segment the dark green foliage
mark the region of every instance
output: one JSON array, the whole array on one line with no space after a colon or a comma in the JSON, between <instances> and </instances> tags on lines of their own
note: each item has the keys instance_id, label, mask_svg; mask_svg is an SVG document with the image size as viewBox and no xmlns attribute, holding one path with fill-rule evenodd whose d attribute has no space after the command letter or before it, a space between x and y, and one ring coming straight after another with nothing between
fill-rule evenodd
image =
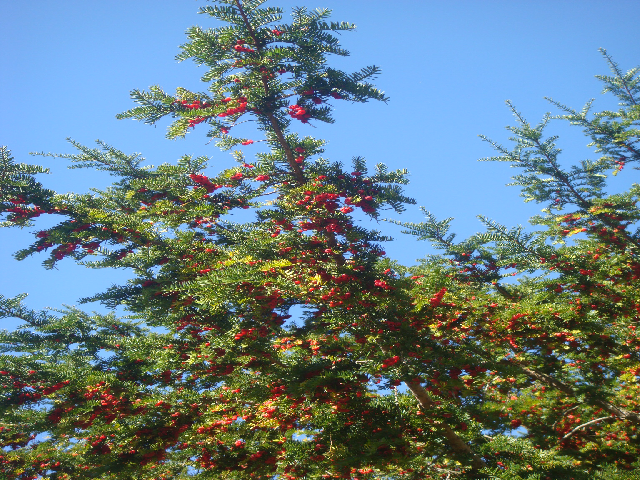
<instances>
[{"instance_id":1,"label":"dark green foliage","mask_svg":"<svg viewBox=\"0 0 640 480\"><path fill-rule=\"evenodd\" d=\"M589 114L590 103L579 113L554 102L566 114L532 126L509 104L516 117L511 149L497 144L495 161L507 162L522 172L512 178L526 200L544 204L542 214L531 219L532 228L508 227L480 215L485 230L459 242L451 229L452 219L439 220L425 209L426 222L402 225L420 240L429 240L439 251L415 266L402 266L387 258L380 243L391 238L358 224L356 211L376 220L384 208L400 212L415 201L402 194L408 172L378 165L370 172L363 157L354 158L351 170L320 157L325 141L294 132L295 123L332 122L331 109L338 100L387 100L370 82L380 71L371 66L349 74L328 67L328 54L346 55L333 33L352 30L353 24L328 22L329 10L294 9L290 23L282 23L283 12L258 0L220 0L200 11L228 25L213 29L191 28L180 58L206 65L207 92L132 91L137 107L118 116L153 123L172 117L168 135L172 139L205 122L221 149L233 149L234 164L212 175L206 157L183 156L174 164L147 166L140 154L126 154L102 142L94 149L70 141L79 153L62 155L76 168L99 169L117 177L111 187L86 194L55 194L34 179L43 168L15 163L5 148L0 157L0 210L5 226L25 227L41 214L58 215L59 223L34 233L34 243L15 254L18 260L44 251L46 269L70 258L89 268L126 268L132 279L82 300L125 309L130 316L90 314L76 308L37 312L24 306L25 295L0 299L0 317L22 321L14 332L0 331L0 473L7 479L329 479L634 479L640 469L640 392L639 185L617 195L606 192L606 177L638 159L638 68L625 74L603 51L614 75L598 77L621 102L620 111ZM555 136L546 137L546 128L559 118L582 127L601 157L566 169L561 163ZM254 119L267 151L249 156L252 140L229 133L247 118ZM243 223L247 209L256 216Z\"/></svg>"}]
</instances>

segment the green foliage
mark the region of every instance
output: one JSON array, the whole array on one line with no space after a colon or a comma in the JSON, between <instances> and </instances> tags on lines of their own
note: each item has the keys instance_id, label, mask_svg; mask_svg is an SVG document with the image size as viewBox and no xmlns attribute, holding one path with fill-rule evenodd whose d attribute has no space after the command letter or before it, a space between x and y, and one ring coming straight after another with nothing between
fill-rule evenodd
<instances>
[{"instance_id":1,"label":"green foliage","mask_svg":"<svg viewBox=\"0 0 640 480\"><path fill-rule=\"evenodd\" d=\"M76 168L102 169L117 178L111 187L86 194L56 194L34 180L41 167L14 163L7 149L0 151L0 210L4 226L28 227L39 214L60 215L60 222L36 233L34 243L15 254L18 260L47 251L46 269L70 258L89 268L127 268L132 280L82 300L125 309L131 316L89 314L75 307L37 313L24 306L25 295L0 299L0 317L21 320L15 332L0 331L0 473L7 479L330 479L631 479L640 468L640 366L639 311L640 185L613 195L606 191L606 177L638 159L638 68L624 74L603 50L613 76L598 76L621 102L619 111L590 113L590 102L580 113L553 101L564 113L533 126L509 103L516 119L510 148L491 142L499 155L488 160L507 162L522 172L512 178L526 200L545 204L542 214L530 219L534 229L505 226L480 215L485 230L459 242L451 231L451 218L439 220L425 209L426 222L403 224L407 233L431 242L438 251L415 266L401 266L387 258L380 244L390 238L359 225L355 211L377 220L383 208L400 212L414 201L403 194L408 172L377 165L371 173L364 158L355 157L351 168L321 158L325 141L294 132L294 123L332 122L333 100L387 100L370 82L380 71L374 66L349 74L328 67L328 54L347 55L333 33L353 30L353 24L329 22L329 10L294 9L290 23L282 23L283 11L260 0L221 0L199 11L227 25L212 29L193 27L179 57L207 66L205 94L179 89L171 96L158 87L131 93L138 106L118 116L152 123L171 116L168 136L175 139L204 122L221 149L233 149L234 164L216 174L209 173L208 158L184 156L175 163L149 166L140 154L127 154L101 142L94 149L69 141L79 153L62 155ZM567 168L547 128L557 119L581 126L601 158ZM250 156L251 139L232 136L229 131L251 117L269 151ZM232 214L248 209L256 219L240 223Z\"/></svg>"},{"instance_id":2,"label":"green foliage","mask_svg":"<svg viewBox=\"0 0 640 480\"><path fill-rule=\"evenodd\" d=\"M9 212L5 222L0 222L0 226L10 226L15 225L23 227L32 225L31 219L45 213L44 209L50 207L49 199L54 192L43 188L41 184L35 180L35 174L49 173L48 169L36 165L22 164L15 163L10 151L6 146L0 146L0 178L2 182L0 190L0 206L2 212ZM31 208L32 204L37 206Z\"/></svg>"},{"instance_id":3,"label":"green foliage","mask_svg":"<svg viewBox=\"0 0 640 480\"><path fill-rule=\"evenodd\" d=\"M386 96L367 81L376 77L380 72L379 67L369 66L351 74L327 67L327 54L347 56L349 52L339 47L338 39L330 32L352 31L356 26L345 22L325 22L331 11L324 9L311 12L304 8L293 9L291 23L272 25L282 19L282 10L278 8L258 8L246 3L241 8L233 2L224 5L201 7L200 11L228 24L223 27L205 30L195 26L187 32L190 41L181 47L183 52L177 56L178 60L193 59L196 63L210 67L201 80L210 84L207 93L197 93L178 88L175 96L168 95L159 87L152 87L149 92L134 90L130 96L139 106L121 114L117 118L134 118L152 124L166 116L176 119L168 128L168 139L185 136L189 128L203 122L211 126L208 135L220 139L219 146L229 148L247 139L229 138L229 131L250 115L255 117L263 129L271 131L273 121L282 128L290 124L291 107L296 106L306 113L296 117L306 123L310 119L332 123L330 98L362 102L372 99L387 101ZM250 88L258 84L265 88Z\"/></svg>"}]
</instances>

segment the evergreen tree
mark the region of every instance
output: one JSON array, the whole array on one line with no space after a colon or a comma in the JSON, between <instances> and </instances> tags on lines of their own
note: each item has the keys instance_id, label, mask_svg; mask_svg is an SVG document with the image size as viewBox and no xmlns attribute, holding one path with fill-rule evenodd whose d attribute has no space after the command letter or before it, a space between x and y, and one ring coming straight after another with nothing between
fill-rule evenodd
<instances>
[{"instance_id":1,"label":"evergreen tree","mask_svg":"<svg viewBox=\"0 0 640 480\"><path fill-rule=\"evenodd\" d=\"M352 30L353 24L328 22L328 10L294 9L290 23L282 23L283 12L258 0L218 0L200 11L227 25L213 29L191 28L180 58L206 65L207 92L132 91L137 107L118 116L152 123L170 117L169 139L204 127L222 150L232 150L237 164L211 175L207 158L184 156L175 164L146 167L142 158L100 143L95 150L73 142L79 153L65 156L77 167L104 170L118 178L110 188L88 194L56 194L34 179L43 168L15 163L7 149L0 151L0 205L5 227L29 227L39 215L58 215L60 223L35 233L34 244L17 253L18 260L39 252L47 255L46 269L70 258L90 268L127 268L134 279L84 300L125 307L130 316L89 314L76 308L36 313L23 304L24 296L0 299L0 315L24 322L16 331L0 333L0 389L2 411L0 471L7 479L384 478L631 479L639 467L640 342L636 332L640 311L640 287L638 184L621 194L606 194L606 174L626 173L639 159L640 82L637 68L624 74L603 50L614 75L598 77L621 102L619 111L575 111L557 102L563 119L583 128L600 157L565 170L553 137L543 136L550 117L533 127L516 111L512 150L492 142L499 155L488 160L508 162L524 172L513 177L526 200L544 204L543 214L532 219L536 231L505 227L481 216L487 230L458 243L449 231L450 219L440 221L427 211L425 223L405 225L408 232L442 250L414 267L403 267L388 259L380 244L388 238L358 225L357 212L377 219L385 207L399 212L414 201L401 193L407 171L378 166L371 172L361 157L349 168L321 157L324 141L299 134L307 123L332 122L331 109L344 101L387 100L370 82L380 71L374 65L349 74L327 66L328 55L346 55L333 33ZM234 223L232 213L252 209L255 221ZM249 119L258 127L252 140L237 133ZM266 147L262 153L251 154L258 141Z\"/></svg>"}]
</instances>

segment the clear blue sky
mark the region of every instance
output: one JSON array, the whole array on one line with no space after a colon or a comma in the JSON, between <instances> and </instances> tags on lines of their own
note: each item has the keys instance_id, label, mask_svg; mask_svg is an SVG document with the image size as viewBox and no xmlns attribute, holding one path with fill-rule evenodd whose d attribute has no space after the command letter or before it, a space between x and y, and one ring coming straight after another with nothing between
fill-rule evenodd
<instances>
[{"instance_id":1,"label":"clear blue sky","mask_svg":"<svg viewBox=\"0 0 640 480\"><path fill-rule=\"evenodd\" d=\"M600 95L601 85L592 76L609 72L597 49L604 46L625 70L640 64L640 45L637 32L640 3L635 0L540 0L534 1L463 0L273 0L287 11L294 5L331 8L334 19L354 22L358 30L341 36L342 45L353 53L349 59L336 59L335 66L351 71L373 63L383 68L377 83L391 98L389 104L337 104L335 125L307 128L301 132L329 140L325 157L348 162L355 154L365 156L371 164L382 162L393 168L409 168L412 182L406 192L441 218L455 216L454 227L462 238L481 228L474 216L482 214L509 225L523 224L542 207L521 202L518 189L504 187L513 171L506 164L480 163L476 159L492 155L492 149L478 138L479 133L505 143L512 118L503 101L510 99L533 124L553 108L542 99L546 95L579 109L591 97L597 97L595 108L616 107ZM210 17L196 14L205 0L58 0L54 2L2 1L0 52L3 70L0 82L3 102L0 120L0 143L8 145L17 161L45 164L53 173L41 181L60 193L107 186L111 177L82 170L66 170L66 161L28 156L30 151L73 153L65 138L69 137L88 145L98 138L128 153L141 152L152 165L173 161L185 154L210 155L212 168L230 166L230 157L207 142L204 129L197 129L184 140L165 140L163 126L155 128L132 121L118 121L113 116L133 106L128 91L158 84L170 92L178 86L205 91L198 77L205 71L188 62L179 64L173 59L189 25L215 26ZM30 292L28 304L34 308L72 303L127 277L124 272L88 271L64 260L57 270L46 271L40 266L43 256L16 263L11 254L31 239L30 233L48 225L44 219L35 229L0 231L0 293L7 295ZM429 251L428 245L400 235L394 226L367 225L394 234L398 240L384 247L391 257L409 265ZM548 131L560 134L567 164L592 157L579 130L570 130L560 123ZM401 219L420 222L419 208L413 207Z\"/></svg>"}]
</instances>

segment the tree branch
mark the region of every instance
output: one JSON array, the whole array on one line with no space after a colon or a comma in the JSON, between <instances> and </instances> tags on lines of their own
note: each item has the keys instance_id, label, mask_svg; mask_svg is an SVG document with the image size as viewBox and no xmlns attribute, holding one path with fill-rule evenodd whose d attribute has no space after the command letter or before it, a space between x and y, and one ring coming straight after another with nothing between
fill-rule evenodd
<instances>
[{"instance_id":1,"label":"tree branch","mask_svg":"<svg viewBox=\"0 0 640 480\"><path fill-rule=\"evenodd\" d=\"M306 179L300 166L296 163L294 154L290 146L286 140L284 134L273 113L264 114L268 119L275 134L281 146L285 152L286 157L289 164L299 185L303 185L306 183Z\"/></svg>"},{"instance_id":2,"label":"tree branch","mask_svg":"<svg viewBox=\"0 0 640 480\"><path fill-rule=\"evenodd\" d=\"M471 463L473 470L479 470L485 467L485 463L478 455L474 453L469 445L452 429L445 423L439 423L439 427L443 435L447 440L449 445L455 453L471 456ZM411 381L405 381L406 384L420 405L422 409L433 409L436 405L426 390L421 386L419 382Z\"/></svg>"},{"instance_id":3,"label":"tree branch","mask_svg":"<svg viewBox=\"0 0 640 480\"><path fill-rule=\"evenodd\" d=\"M565 435L561 440L565 440L578 431L588 426L599 422L605 420L609 419L613 419L616 417L612 416L609 416L605 417L601 417L590 421L580 425L576 427Z\"/></svg>"},{"instance_id":4,"label":"tree branch","mask_svg":"<svg viewBox=\"0 0 640 480\"><path fill-rule=\"evenodd\" d=\"M281 146L285 152L286 157L298 184L302 185L306 183L306 179L300 166L295 161L295 157L274 114L270 112L268 113L263 112L263 114L268 120ZM250 22L244 10L240 0L234 0L238 10L259 54L262 54L262 47ZM269 95L269 87L267 77L263 74L262 81L265 95Z\"/></svg>"},{"instance_id":5,"label":"tree branch","mask_svg":"<svg viewBox=\"0 0 640 480\"><path fill-rule=\"evenodd\" d=\"M471 457L471 464L474 471L480 470L486 466L483 460L478 455L473 452L471 448L453 429L443 422L439 422L438 426L442 432L452 450L457 454ZM421 409L428 410L434 409L437 405L431 398L429 394L419 382L410 380L405 382L407 386L414 396L420 405ZM381 350L386 354L390 353L387 347L380 345Z\"/></svg>"},{"instance_id":6,"label":"tree branch","mask_svg":"<svg viewBox=\"0 0 640 480\"><path fill-rule=\"evenodd\" d=\"M624 420L630 421L637 424L640 424L640 414L620 408L604 400L587 397L586 400L591 405L600 407L614 416ZM509 362L531 377L557 389L570 396L575 397L576 393L571 387L556 379L546 374L540 373L523 366L516 363Z\"/></svg>"}]
</instances>

